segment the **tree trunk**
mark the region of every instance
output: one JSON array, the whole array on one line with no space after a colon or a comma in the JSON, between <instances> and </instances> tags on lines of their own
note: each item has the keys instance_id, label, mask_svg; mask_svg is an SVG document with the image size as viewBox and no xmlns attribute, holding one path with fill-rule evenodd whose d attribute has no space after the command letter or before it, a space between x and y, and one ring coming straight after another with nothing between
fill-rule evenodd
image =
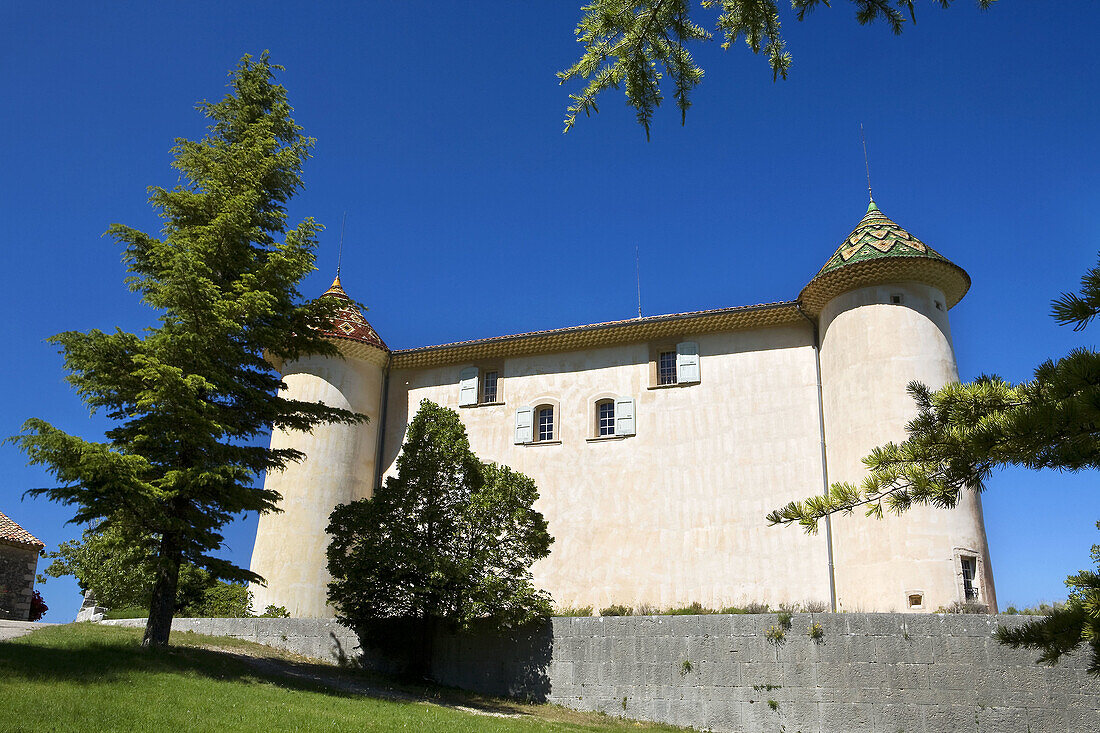
<instances>
[{"instance_id":1,"label":"tree trunk","mask_svg":"<svg viewBox=\"0 0 1100 733\"><path fill-rule=\"evenodd\" d=\"M147 623L142 643L143 647L164 647L168 645L172 621L174 616L179 572L181 561L180 553L168 536L163 536L158 555L156 575Z\"/></svg>"}]
</instances>

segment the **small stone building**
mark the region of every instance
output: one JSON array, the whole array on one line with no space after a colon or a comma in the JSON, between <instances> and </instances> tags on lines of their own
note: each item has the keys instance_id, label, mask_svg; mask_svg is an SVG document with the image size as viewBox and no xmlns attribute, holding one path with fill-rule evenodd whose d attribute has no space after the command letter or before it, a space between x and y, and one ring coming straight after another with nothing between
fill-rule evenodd
<instances>
[{"instance_id":1,"label":"small stone building","mask_svg":"<svg viewBox=\"0 0 1100 733\"><path fill-rule=\"evenodd\" d=\"M24 621L29 619L38 558L44 544L0 511L0 619L10 619Z\"/></svg>"}]
</instances>

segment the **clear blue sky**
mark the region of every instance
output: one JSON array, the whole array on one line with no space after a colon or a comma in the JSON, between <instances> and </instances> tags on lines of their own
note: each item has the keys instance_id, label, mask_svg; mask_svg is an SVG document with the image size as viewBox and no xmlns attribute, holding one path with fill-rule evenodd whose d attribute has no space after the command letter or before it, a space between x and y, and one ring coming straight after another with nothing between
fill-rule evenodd
<instances>
[{"instance_id":1,"label":"clear blue sky","mask_svg":"<svg viewBox=\"0 0 1100 733\"><path fill-rule=\"evenodd\" d=\"M795 60L789 81L773 84L765 61L738 47L723 53L715 44L698 54L708 73L683 128L672 104L659 112L649 144L618 94L603 99L601 113L560 134L567 93L554 78L580 51L572 35L581 2L512 2L295 3L251 2L9 4L1 13L0 97L6 101L1 148L0 202L7 230L1 292L6 357L0 363L0 434L15 434L24 419L35 415L93 439L106 424L89 416L63 380L60 358L43 339L61 330L146 326L151 316L125 288L117 247L99 235L114 221L157 231L144 188L176 183L168 152L174 137L203 134L195 102L222 96L227 72L243 54L270 49L302 126L319 142L290 216L313 216L328 227L307 293L320 293L332 279L342 211L348 213L343 281L390 347L401 348L634 316L634 246L640 248L643 312L652 314L792 299L859 219L867 204L858 124L865 124L876 200L888 215L969 271L975 285L950 316L963 380L988 371L1019 381L1044 359L1096 341L1097 327L1078 335L1048 318L1050 298L1074 286L1100 250L1098 118L1100 8L1089 0L1038 3L1005 0L983 15L967 0L947 12L920 1L918 23L896 38L883 26L859 27L846 1L818 11L802 24L787 16L786 35ZM993 566L1002 606L1064 597L1063 577L1087 565L1100 507L1095 475L1006 471L993 478L984 499ZM53 547L78 533L68 508L20 496L49 480L10 445L2 445L0 508ZM53 620L71 620L79 603L75 582L51 579L42 589ZM256 517L246 517L227 530L226 556L247 565Z\"/></svg>"}]
</instances>

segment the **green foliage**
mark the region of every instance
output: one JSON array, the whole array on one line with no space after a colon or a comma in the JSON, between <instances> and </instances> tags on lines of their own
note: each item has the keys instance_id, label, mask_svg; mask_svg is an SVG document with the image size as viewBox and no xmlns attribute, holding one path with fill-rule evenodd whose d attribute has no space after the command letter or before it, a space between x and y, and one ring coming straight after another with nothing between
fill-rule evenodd
<instances>
[{"instance_id":1,"label":"green foliage","mask_svg":"<svg viewBox=\"0 0 1100 733\"><path fill-rule=\"evenodd\" d=\"M289 611L283 606L277 606L273 604L266 606L264 612L257 617L262 618L289 618L290 616Z\"/></svg>"},{"instance_id":2,"label":"green foliage","mask_svg":"<svg viewBox=\"0 0 1100 733\"><path fill-rule=\"evenodd\" d=\"M969 384L950 384L934 392L916 381L908 386L919 408L917 416L907 426L908 439L876 448L864 461L870 472L861 484L834 483L826 494L792 502L771 512L766 519L773 524L799 523L808 532L816 532L821 517L864 507L866 515L881 518L885 510L898 515L915 505L954 508L963 490L984 491L985 481L996 467L1008 466L1075 471L1100 468L1100 351L1079 347L1060 359L1040 363L1030 380L1015 386L995 376L983 376ZM1004 643L1042 650L1040 661L1051 662L1084 643L1092 648L1090 672L1100 675L1100 573L1084 570L1066 580L1071 595L1065 606L1019 629L1001 630L999 636ZM1082 331L1100 312L1100 264L1082 277L1080 293L1064 293L1052 303L1052 315L1059 323ZM972 607L958 603L952 612L988 612L982 603ZM1093 559L1100 571L1100 549L1093 545Z\"/></svg>"},{"instance_id":3,"label":"green foliage","mask_svg":"<svg viewBox=\"0 0 1100 733\"><path fill-rule=\"evenodd\" d=\"M767 703L769 707L772 711L779 711L779 704L777 700L768 699Z\"/></svg>"},{"instance_id":4,"label":"green foliage","mask_svg":"<svg viewBox=\"0 0 1100 733\"><path fill-rule=\"evenodd\" d=\"M407 430L407 438L397 462L397 475L389 478L372 498L335 507L328 529L333 539L328 549L328 566L333 579L329 586L329 598L342 622L358 629L371 620L408 618L441 620L461 626L484 619L505 627L549 616L551 609L548 594L531 586L530 564L548 555L552 541L544 517L531 507L539 496L533 480L505 466L481 462L471 450L463 424L455 411L424 400Z\"/></svg>"},{"instance_id":5,"label":"green foliage","mask_svg":"<svg viewBox=\"0 0 1100 733\"><path fill-rule=\"evenodd\" d=\"M692 604L682 607L670 608L663 611L661 615L702 615L715 613L714 610L706 608L698 602L693 602Z\"/></svg>"},{"instance_id":6,"label":"green foliage","mask_svg":"<svg viewBox=\"0 0 1100 733\"><path fill-rule=\"evenodd\" d=\"M580 607L556 608L552 611L552 615L558 617L590 617L593 613L593 606L584 606Z\"/></svg>"},{"instance_id":7,"label":"green foliage","mask_svg":"<svg viewBox=\"0 0 1100 733\"><path fill-rule=\"evenodd\" d=\"M45 553L45 557L52 561L43 571L50 577L74 576L83 591L92 590L98 604L112 610L140 609L140 616L147 616L155 578L155 557L157 546L155 539L135 531L128 531L123 520L84 530L81 539L61 543L55 552ZM200 600L205 590L213 581L209 573L189 563L183 563L180 568L175 607L180 610Z\"/></svg>"},{"instance_id":8,"label":"green foliage","mask_svg":"<svg viewBox=\"0 0 1100 733\"><path fill-rule=\"evenodd\" d=\"M1063 607L1065 603L1056 602L1052 604L1042 602L1035 606L1027 607L1020 609L1014 605L1010 605L1005 609L1004 614L1009 615L1047 616Z\"/></svg>"},{"instance_id":9,"label":"green foliage","mask_svg":"<svg viewBox=\"0 0 1100 733\"><path fill-rule=\"evenodd\" d=\"M765 638L776 646L778 647L785 643L787 628L780 624L781 625L771 625L765 632Z\"/></svg>"},{"instance_id":10,"label":"green foliage","mask_svg":"<svg viewBox=\"0 0 1100 733\"><path fill-rule=\"evenodd\" d=\"M681 664L680 669L681 677L689 673L693 670L693 663L689 660L683 660Z\"/></svg>"},{"instance_id":11,"label":"green foliage","mask_svg":"<svg viewBox=\"0 0 1100 733\"><path fill-rule=\"evenodd\" d=\"M714 23L725 50L742 39L754 54L766 54L774 79L786 78L792 62L781 33L779 0L701 0L698 6L690 0L592 0L582 8L583 15L574 32L585 48L579 60L570 68L557 74L562 84L580 78L587 82L581 93L569 95L573 102L567 109L564 132L571 130L580 112L588 116L598 111L597 97L608 90L623 88L629 105L633 107L648 139L652 117L663 100L660 81L668 76L683 125L691 102L690 95L705 74L688 49L694 44L712 40L715 35L692 19L701 13L717 13ZM915 22L914 0L850 0L856 5L856 21L864 25L882 18L896 35L901 33L907 15ZM821 4L828 6L830 0L791 0L792 9L799 21ZM994 0L977 0L979 7L988 8ZM935 0L946 9L954 0Z\"/></svg>"},{"instance_id":12,"label":"green foliage","mask_svg":"<svg viewBox=\"0 0 1100 733\"><path fill-rule=\"evenodd\" d=\"M182 609L182 615L194 618L245 618L253 616L249 611L250 595L246 584L228 583L222 581L217 581L205 589L200 600L193 603Z\"/></svg>"},{"instance_id":13,"label":"green foliage","mask_svg":"<svg viewBox=\"0 0 1100 733\"><path fill-rule=\"evenodd\" d=\"M1022 647L1040 650L1039 663L1052 664L1084 643L1091 647L1092 652L1088 670L1091 674L1100 675L1100 544L1094 544L1091 549L1091 556L1098 570L1084 570L1068 578L1065 582L1070 591L1066 604L1051 609L1044 619L1030 621L1020 627L1012 629L1001 626L996 633L1000 641L1015 648Z\"/></svg>"},{"instance_id":14,"label":"green foliage","mask_svg":"<svg viewBox=\"0 0 1100 733\"><path fill-rule=\"evenodd\" d=\"M611 606L601 609L599 615L602 616L612 617L617 616L630 616L634 615L634 610L632 607L618 604L612 604Z\"/></svg>"},{"instance_id":15,"label":"green foliage","mask_svg":"<svg viewBox=\"0 0 1100 733\"><path fill-rule=\"evenodd\" d=\"M787 611L780 611L777 615L777 624L785 630L790 630L792 627L792 614Z\"/></svg>"},{"instance_id":16,"label":"green foliage","mask_svg":"<svg viewBox=\"0 0 1100 733\"><path fill-rule=\"evenodd\" d=\"M815 622L810 625L807 629L807 635L816 643L821 643L824 638L825 633L822 624Z\"/></svg>"},{"instance_id":17,"label":"green foliage","mask_svg":"<svg viewBox=\"0 0 1100 733\"><path fill-rule=\"evenodd\" d=\"M219 102L198 105L211 125L202 141L178 139L171 152L182 183L172 190L152 186L150 200L163 222L162 239L117 223L107 232L121 247L129 274L126 283L157 315L159 324L140 335L120 331L65 332L50 339L62 352L68 380L88 407L115 421L104 442L85 441L38 419L29 419L15 441L33 464L45 466L61 485L29 492L75 507L74 522L125 520L130 528L157 539L157 572L146 642L167 644L179 565L187 561L229 581L261 580L256 575L212 554L222 546L221 526L243 512L275 512L279 495L253 485L260 472L278 470L304 456L295 449L269 449L256 443L272 427L306 430L327 422L355 423L365 418L345 410L289 399L278 393L282 380L271 364L309 354L336 355L338 349L320 335L340 305L331 297L304 303L296 285L313 270L318 225L310 218L288 231L285 204L302 185L302 167L314 143L293 120L284 88L273 83L275 67L264 53L258 60L245 56L230 76L229 93Z\"/></svg>"}]
</instances>

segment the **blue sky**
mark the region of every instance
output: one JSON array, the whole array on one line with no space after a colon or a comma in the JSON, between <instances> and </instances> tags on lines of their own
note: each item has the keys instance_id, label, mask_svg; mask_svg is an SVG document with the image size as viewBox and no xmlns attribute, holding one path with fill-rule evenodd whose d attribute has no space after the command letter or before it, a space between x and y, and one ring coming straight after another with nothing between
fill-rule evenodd
<instances>
[{"instance_id":1,"label":"blue sky","mask_svg":"<svg viewBox=\"0 0 1100 733\"><path fill-rule=\"evenodd\" d=\"M580 53L572 34L580 2L222 3L9 4L1 12L0 95L7 103L0 153L0 200L7 231L0 291L7 358L0 361L0 433L11 435L32 415L93 439L107 426L85 410L63 380L60 358L43 339L62 330L146 326L151 316L124 287L118 249L100 234L114 221L157 231L145 188L176 183L168 152L174 138L204 133L194 103L223 95L226 75L242 54L270 49L301 125L318 143L290 217L312 216L328 227L307 293L321 293L334 275L341 215L348 211L342 280L390 347L399 348L630 317L635 314L634 247L639 249L643 309L646 315L792 299L866 210L866 189L858 125L865 124L876 201L889 216L969 271L975 285L950 315L962 379L988 372L1023 380L1040 361L1095 342L1096 329L1076 334L1049 319L1049 301L1076 284L1099 250L1098 58L1091 50L1100 27L1095 2L1028 3L1005 0L986 14L962 0L947 12L919 2L918 22L897 38L883 26L859 27L845 1L784 26L794 62L789 81L773 83L765 60L738 46L724 53L714 43L697 54L707 73L684 128L672 104L658 112L650 143L617 92L602 100L601 113L560 134L568 90L553 77ZM1087 565L1100 507L1095 475L1011 470L993 477L983 502L1001 606L1064 597L1063 577ZM20 496L49 479L7 444L0 446L0 508L53 547L79 533L66 507ZM79 603L75 581L51 579L42 589L53 621L71 619ZM249 516L228 529L225 555L246 565L256 528Z\"/></svg>"}]
</instances>

